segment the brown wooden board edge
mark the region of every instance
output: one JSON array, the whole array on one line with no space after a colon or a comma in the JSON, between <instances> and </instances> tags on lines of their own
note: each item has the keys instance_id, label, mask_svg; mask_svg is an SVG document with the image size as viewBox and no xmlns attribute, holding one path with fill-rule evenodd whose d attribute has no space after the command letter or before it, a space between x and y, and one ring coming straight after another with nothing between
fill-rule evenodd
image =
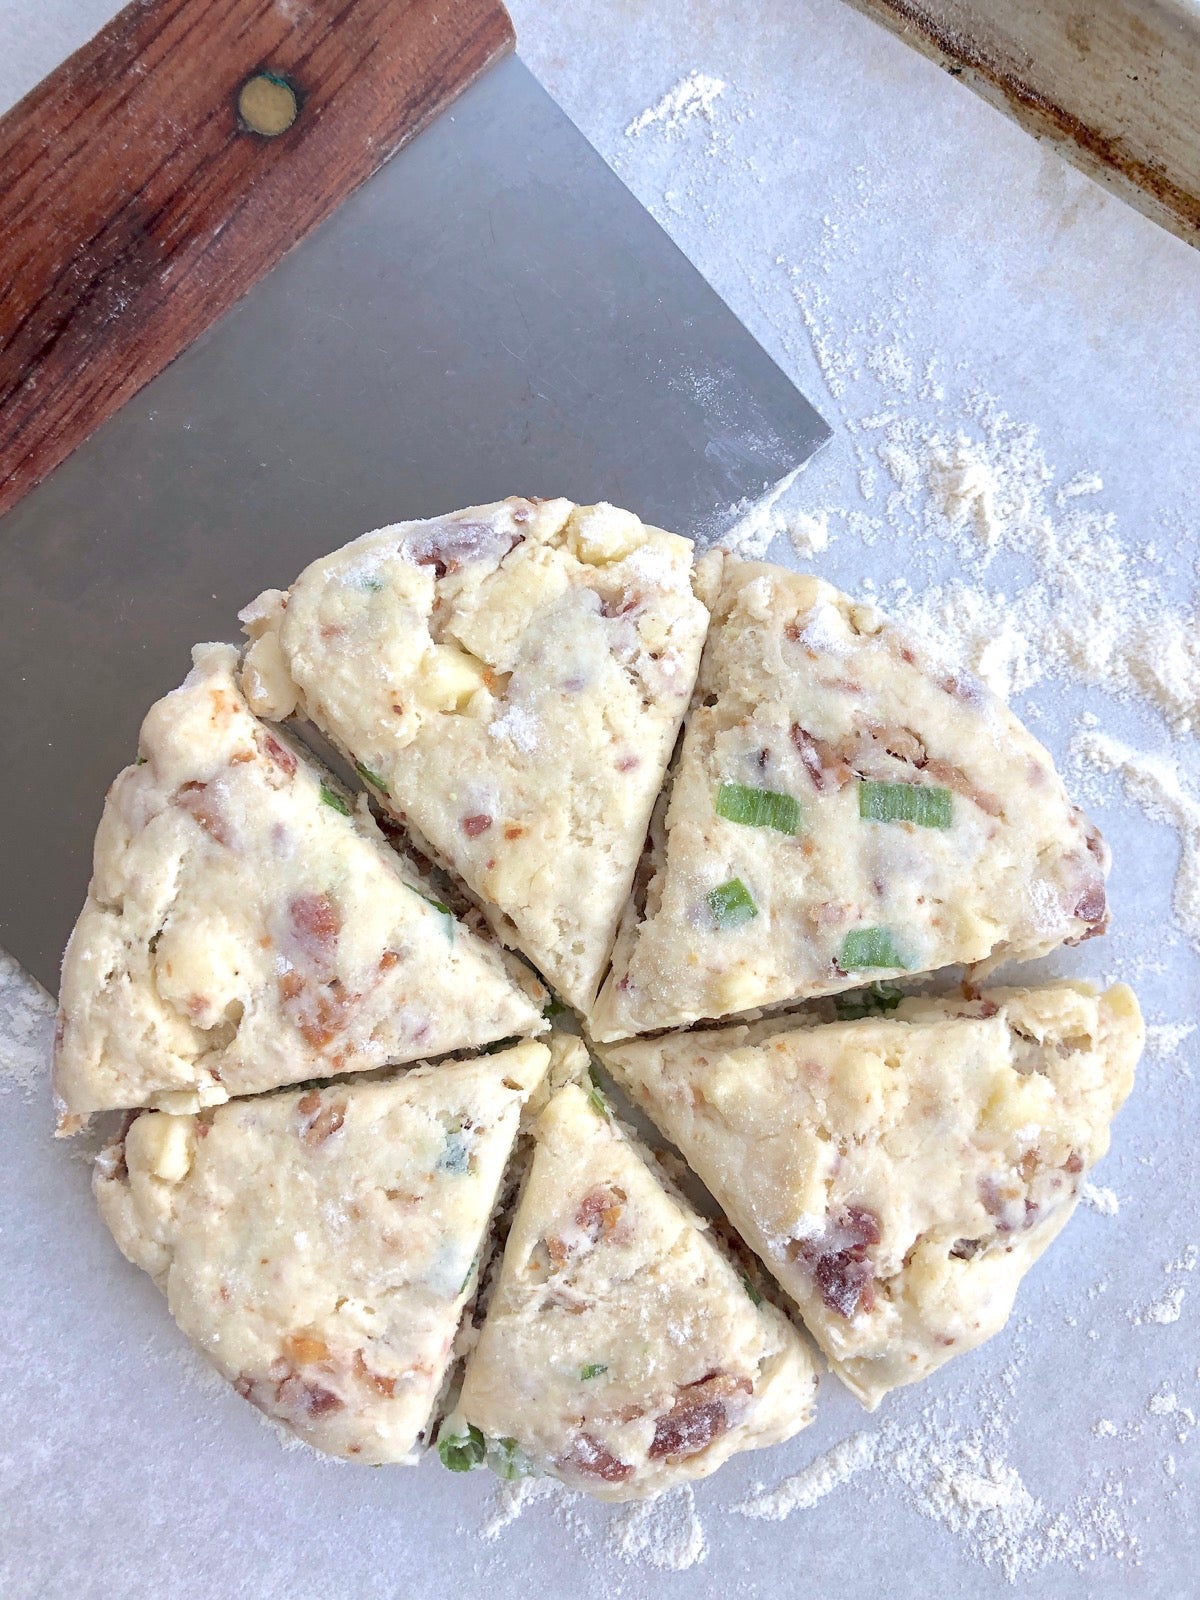
<instances>
[{"instance_id":1,"label":"brown wooden board edge","mask_svg":"<svg viewBox=\"0 0 1200 1600\"><path fill-rule=\"evenodd\" d=\"M987 0L847 0L856 9L891 30L1035 136L1051 143L1064 157L1155 222L1193 246L1200 246L1200 144L1195 123L1200 101L1200 18L1188 25L1169 0L1112 0L1108 5L1082 8L1073 0L1014 0L997 15ZM1130 97L1109 93L1118 78L1124 88L1141 85Z\"/></svg>"},{"instance_id":2,"label":"brown wooden board edge","mask_svg":"<svg viewBox=\"0 0 1200 1600\"><path fill-rule=\"evenodd\" d=\"M516 42L510 19L499 0L314 0L302 8L282 8L268 0L136 0L0 119L0 511L7 510L235 303L298 242ZM250 78L261 78L284 105L283 128L267 137L248 123L242 89Z\"/></svg>"}]
</instances>

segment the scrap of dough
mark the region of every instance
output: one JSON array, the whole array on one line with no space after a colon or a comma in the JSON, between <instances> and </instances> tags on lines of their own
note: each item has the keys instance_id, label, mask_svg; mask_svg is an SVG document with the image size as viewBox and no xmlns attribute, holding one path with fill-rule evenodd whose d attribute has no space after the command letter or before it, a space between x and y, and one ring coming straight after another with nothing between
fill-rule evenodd
<instances>
[{"instance_id":1,"label":"scrap of dough","mask_svg":"<svg viewBox=\"0 0 1200 1600\"><path fill-rule=\"evenodd\" d=\"M244 1397L320 1451L366 1463L411 1462L428 1436L464 1308L474 1291L481 1249L526 1098L536 1088L550 1058L546 1046L529 1041L499 1055L410 1070L387 1081L357 1081L242 1100L189 1116L144 1112L98 1160L93 1184L101 1211L124 1255L154 1277L180 1327Z\"/></svg>"},{"instance_id":2,"label":"scrap of dough","mask_svg":"<svg viewBox=\"0 0 1200 1600\"><path fill-rule=\"evenodd\" d=\"M1100 995L1081 982L985 992L975 1000L906 998L890 1016L803 1027L793 1019L616 1044L601 1051L602 1061L681 1153L798 1307L835 1371L867 1406L997 1333L1008 1318L1021 1277L1068 1220L1085 1174L1108 1148L1110 1123L1129 1091L1145 1033L1135 996L1121 984Z\"/></svg>"},{"instance_id":3,"label":"scrap of dough","mask_svg":"<svg viewBox=\"0 0 1200 1600\"><path fill-rule=\"evenodd\" d=\"M691 587L692 544L611 506L514 499L421 522L402 523L366 535L306 568L286 594L270 590L242 613L252 639L245 675L252 706L271 717L302 711L373 780L376 796L435 858L460 876L483 905L500 937L524 951L569 1004L586 1011L594 1000L699 662L708 616Z\"/></svg>"},{"instance_id":4,"label":"scrap of dough","mask_svg":"<svg viewBox=\"0 0 1200 1600\"><path fill-rule=\"evenodd\" d=\"M442 1427L453 1437L473 1425L501 1455L501 1470L530 1470L555 1476L574 1488L611 1500L641 1498L715 1471L733 1452L782 1442L812 1419L815 1382L812 1360L796 1331L777 1309L757 1296L707 1234L707 1226L680 1198L667 1192L649 1154L615 1124L598 1092L570 1081L552 1097L535 1126L535 1149L511 1227L486 1321L468 1363L457 1411Z\"/></svg>"},{"instance_id":5,"label":"scrap of dough","mask_svg":"<svg viewBox=\"0 0 1200 1600\"><path fill-rule=\"evenodd\" d=\"M714 554L698 568L698 585L714 596L712 624L653 865L642 918L631 908L619 935L610 974L590 1022L600 1041L742 1013L857 986L871 976L1028 959L1102 931L1107 921L1104 882L1108 854L1099 835L1071 803L1047 753L1003 704L972 679L947 676L924 663L915 645L873 611L814 578ZM768 821L718 815L718 801L730 794L744 806L763 790ZM923 824L905 814L928 801Z\"/></svg>"},{"instance_id":6,"label":"scrap of dough","mask_svg":"<svg viewBox=\"0 0 1200 1600\"><path fill-rule=\"evenodd\" d=\"M287 1084L441 1054L543 1029L541 988L531 977L511 974L505 959L433 903L415 868L387 845L364 809L352 814L349 802L302 753L251 714L238 687L233 647L204 644L184 685L155 704L142 723L139 763L122 771L110 789L96 838L93 882L64 959L54 1069L60 1132L74 1132L97 1110L148 1106L182 1111Z\"/></svg>"}]
</instances>

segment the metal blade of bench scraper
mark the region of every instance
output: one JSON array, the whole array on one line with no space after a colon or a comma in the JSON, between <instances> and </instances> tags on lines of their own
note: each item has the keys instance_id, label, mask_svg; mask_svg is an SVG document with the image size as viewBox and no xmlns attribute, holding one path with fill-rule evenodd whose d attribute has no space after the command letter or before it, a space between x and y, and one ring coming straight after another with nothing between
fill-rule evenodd
<instances>
[{"instance_id":1,"label":"metal blade of bench scraper","mask_svg":"<svg viewBox=\"0 0 1200 1600\"><path fill-rule=\"evenodd\" d=\"M308 560L377 525L517 493L611 500L677 532L694 533L741 496L756 495L808 457L829 435L825 425L516 58L492 70L353 197L221 321L0 522L0 730L7 768L0 790L0 942L50 988L56 984L60 953L87 887L93 835L108 782L133 756L140 718L153 700L183 679L193 641L238 637L235 611L264 586L286 586Z\"/></svg>"}]
</instances>

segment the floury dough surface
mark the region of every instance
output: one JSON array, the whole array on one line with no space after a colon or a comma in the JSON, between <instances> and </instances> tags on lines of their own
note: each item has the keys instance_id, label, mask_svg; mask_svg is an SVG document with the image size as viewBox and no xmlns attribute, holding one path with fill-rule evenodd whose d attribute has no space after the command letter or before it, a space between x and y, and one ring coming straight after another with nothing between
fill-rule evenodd
<instances>
[{"instance_id":1,"label":"floury dough surface","mask_svg":"<svg viewBox=\"0 0 1200 1600\"><path fill-rule=\"evenodd\" d=\"M414 1069L388 1082L354 1082L239 1101L189 1116L144 1112L98 1160L94 1183L100 1209L125 1256L154 1276L180 1326L246 1399L324 1452L371 1464L411 1461L422 1444L446 1374L463 1309L473 1293L481 1249L525 1101L549 1064L548 1049L532 1041L488 1058Z\"/></svg>"},{"instance_id":2,"label":"floury dough surface","mask_svg":"<svg viewBox=\"0 0 1200 1600\"><path fill-rule=\"evenodd\" d=\"M852 987L872 976L1038 956L1102 930L1107 921L1104 877L1108 857L1100 836L1070 801L1047 753L1003 704L973 679L930 668L914 643L869 606L858 604L817 578L715 554L698 571L714 616L665 818L658 821L643 921L630 913L591 1025L600 1040L768 1007ZM718 814L718 798L735 784L744 798L766 790L777 825L753 825ZM876 819L860 814L873 796L885 808L931 799L926 821ZM720 901L732 884L737 900Z\"/></svg>"},{"instance_id":3,"label":"floury dough surface","mask_svg":"<svg viewBox=\"0 0 1200 1600\"><path fill-rule=\"evenodd\" d=\"M538 1472L551 1474L572 1487L609 1500L640 1498L714 1471L735 1452L781 1442L811 1421L816 1379L809 1351L781 1313L755 1296L688 1206L664 1188L648 1154L614 1124L601 1096L585 1082L560 1087L534 1126L536 1144L484 1325L469 1361L457 1412L442 1428L453 1436L472 1424L486 1436L492 1454L503 1439Z\"/></svg>"},{"instance_id":4,"label":"floury dough surface","mask_svg":"<svg viewBox=\"0 0 1200 1600\"><path fill-rule=\"evenodd\" d=\"M972 1000L910 998L900 1001L891 1015L797 1028L794 1020L617 1044L601 1055L622 1086L672 1141L796 1304L837 1374L870 1408L897 1385L915 1381L997 1333L1008 1318L1021 1278L1070 1217L1084 1176L1108 1149L1111 1121L1129 1092L1144 1033L1136 998L1121 984L1099 995L1087 985L1064 983L1037 989L998 989Z\"/></svg>"},{"instance_id":5,"label":"floury dough surface","mask_svg":"<svg viewBox=\"0 0 1200 1600\"><path fill-rule=\"evenodd\" d=\"M567 500L510 500L422 522L404 523L370 533L308 567L286 594L271 590L243 613L252 642L245 677L251 704L264 715L281 718L299 709L354 760L381 802L481 899L501 937L522 949L567 1002L585 1011L594 1000L697 668L708 616L691 588L692 545L610 506L577 507Z\"/></svg>"},{"instance_id":6,"label":"floury dough surface","mask_svg":"<svg viewBox=\"0 0 1200 1600\"><path fill-rule=\"evenodd\" d=\"M121 772L110 790L96 839L93 883L64 959L54 1075L62 1131L73 1131L96 1110L147 1106L184 1111L285 1084L430 1056L542 1030L540 988L530 975L521 988L496 952L432 903L416 871L384 842L365 810L356 811L307 758L250 714L238 686L232 646L197 646L189 679L151 709L142 725L139 762Z\"/></svg>"}]
</instances>

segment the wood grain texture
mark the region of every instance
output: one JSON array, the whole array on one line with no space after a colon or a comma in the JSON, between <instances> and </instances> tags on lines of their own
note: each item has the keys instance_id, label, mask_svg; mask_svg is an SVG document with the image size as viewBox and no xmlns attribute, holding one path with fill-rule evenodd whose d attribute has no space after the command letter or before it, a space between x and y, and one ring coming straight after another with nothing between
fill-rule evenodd
<instances>
[{"instance_id":1,"label":"wood grain texture","mask_svg":"<svg viewBox=\"0 0 1200 1600\"><path fill-rule=\"evenodd\" d=\"M1034 134L1055 144L1063 155L1163 226L1193 245L1200 245L1200 10L1193 0L915 0L851 0L856 7L892 29Z\"/></svg>"},{"instance_id":2,"label":"wood grain texture","mask_svg":"<svg viewBox=\"0 0 1200 1600\"><path fill-rule=\"evenodd\" d=\"M407 140L514 43L511 24L499 0L138 0L0 120L0 511L6 510L203 331ZM301 108L292 126L276 138L262 138L239 123L237 93L248 76L264 68L292 85Z\"/></svg>"}]
</instances>

